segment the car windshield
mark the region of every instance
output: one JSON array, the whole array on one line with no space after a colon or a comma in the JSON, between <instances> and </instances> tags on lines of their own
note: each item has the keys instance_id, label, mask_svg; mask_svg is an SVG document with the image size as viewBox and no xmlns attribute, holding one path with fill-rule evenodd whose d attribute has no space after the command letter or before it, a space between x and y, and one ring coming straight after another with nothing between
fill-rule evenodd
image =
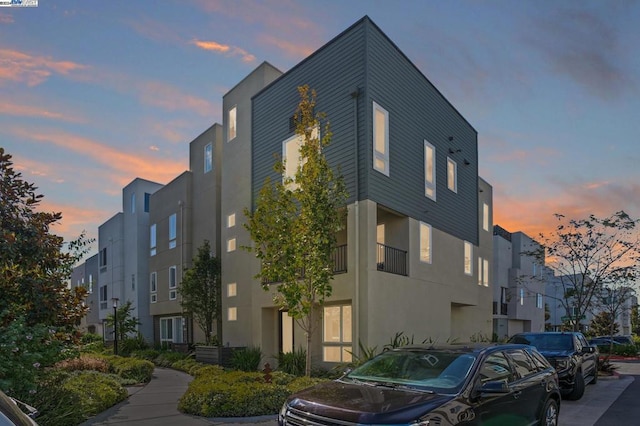
<instances>
[{"instance_id":1,"label":"car windshield","mask_svg":"<svg viewBox=\"0 0 640 426\"><path fill-rule=\"evenodd\" d=\"M534 346L540 350L554 351L555 350L571 350L573 347L572 335L568 334L533 334L531 335L516 335L509 341L512 343L525 344Z\"/></svg>"},{"instance_id":2,"label":"car windshield","mask_svg":"<svg viewBox=\"0 0 640 426\"><path fill-rule=\"evenodd\" d=\"M476 358L474 354L448 351L393 350L385 352L372 359L350 372L346 377L354 381L362 381L375 385L399 385L440 392L456 392L462 386L470 372Z\"/></svg>"}]
</instances>

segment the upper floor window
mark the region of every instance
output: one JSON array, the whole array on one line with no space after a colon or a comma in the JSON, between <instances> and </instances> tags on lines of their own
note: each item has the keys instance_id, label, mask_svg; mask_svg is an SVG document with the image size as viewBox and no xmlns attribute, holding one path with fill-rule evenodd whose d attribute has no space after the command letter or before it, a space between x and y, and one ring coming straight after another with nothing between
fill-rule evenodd
<instances>
[{"instance_id":1,"label":"upper floor window","mask_svg":"<svg viewBox=\"0 0 640 426\"><path fill-rule=\"evenodd\" d=\"M104 247L100 252L99 262L99 266L102 268L107 266L107 247Z\"/></svg>"},{"instance_id":2,"label":"upper floor window","mask_svg":"<svg viewBox=\"0 0 640 426\"><path fill-rule=\"evenodd\" d=\"M227 297L235 297L237 294L237 284L235 283L230 283L228 284L227 285Z\"/></svg>"},{"instance_id":3,"label":"upper floor window","mask_svg":"<svg viewBox=\"0 0 640 426\"><path fill-rule=\"evenodd\" d=\"M150 227L150 256L152 256L156 255L156 224L152 224Z\"/></svg>"},{"instance_id":4,"label":"upper floor window","mask_svg":"<svg viewBox=\"0 0 640 426\"><path fill-rule=\"evenodd\" d=\"M227 313L228 311L228 313L227 317L228 321L237 321L237 307L229 307Z\"/></svg>"},{"instance_id":5,"label":"upper floor window","mask_svg":"<svg viewBox=\"0 0 640 426\"><path fill-rule=\"evenodd\" d=\"M424 162L425 184L425 195L435 201L436 197L436 190L435 181L436 177L435 172L435 147L429 143L425 139L424 144Z\"/></svg>"},{"instance_id":6,"label":"upper floor window","mask_svg":"<svg viewBox=\"0 0 640 426\"><path fill-rule=\"evenodd\" d=\"M132 214L135 213L136 198L135 193L131 193L131 203L130 210Z\"/></svg>"},{"instance_id":7,"label":"upper floor window","mask_svg":"<svg viewBox=\"0 0 640 426\"><path fill-rule=\"evenodd\" d=\"M447 185L450 190L457 193L457 165L455 161L450 158L447 158Z\"/></svg>"},{"instance_id":8,"label":"upper floor window","mask_svg":"<svg viewBox=\"0 0 640 426\"><path fill-rule=\"evenodd\" d=\"M171 266L169 269L169 300L175 300L177 297L177 270L176 266Z\"/></svg>"},{"instance_id":9,"label":"upper floor window","mask_svg":"<svg viewBox=\"0 0 640 426\"><path fill-rule=\"evenodd\" d=\"M106 285L102 286L100 286L99 298L100 304L100 309L107 309L108 305L107 298L108 293L108 289Z\"/></svg>"},{"instance_id":10,"label":"upper floor window","mask_svg":"<svg viewBox=\"0 0 640 426\"><path fill-rule=\"evenodd\" d=\"M176 247L177 229L177 216L174 212L169 218L169 248L171 249Z\"/></svg>"},{"instance_id":11,"label":"upper floor window","mask_svg":"<svg viewBox=\"0 0 640 426\"><path fill-rule=\"evenodd\" d=\"M91 274L89 274L88 292L90 295L93 291L93 275Z\"/></svg>"},{"instance_id":12,"label":"upper floor window","mask_svg":"<svg viewBox=\"0 0 640 426\"><path fill-rule=\"evenodd\" d=\"M472 270L472 264L473 248L471 243L466 241L464 243L464 273L467 275L472 275L473 271Z\"/></svg>"},{"instance_id":13,"label":"upper floor window","mask_svg":"<svg viewBox=\"0 0 640 426\"><path fill-rule=\"evenodd\" d=\"M231 228L235 226L236 221L236 217L235 213L232 213L227 216L227 228Z\"/></svg>"},{"instance_id":14,"label":"upper floor window","mask_svg":"<svg viewBox=\"0 0 640 426\"><path fill-rule=\"evenodd\" d=\"M525 305L524 304L525 292L524 288L520 288L519 293L519 301L521 306Z\"/></svg>"},{"instance_id":15,"label":"upper floor window","mask_svg":"<svg viewBox=\"0 0 640 426\"><path fill-rule=\"evenodd\" d=\"M152 195L148 193L144 193L144 212L148 213L150 209L150 195Z\"/></svg>"},{"instance_id":16,"label":"upper floor window","mask_svg":"<svg viewBox=\"0 0 640 426\"><path fill-rule=\"evenodd\" d=\"M156 303L157 301L157 273L153 271L150 275L150 302L152 303Z\"/></svg>"},{"instance_id":17,"label":"upper floor window","mask_svg":"<svg viewBox=\"0 0 640 426\"><path fill-rule=\"evenodd\" d=\"M373 102L373 165L374 169L388 176L389 176L389 119L388 112L377 103Z\"/></svg>"},{"instance_id":18,"label":"upper floor window","mask_svg":"<svg viewBox=\"0 0 640 426\"><path fill-rule=\"evenodd\" d=\"M483 259L483 285L486 287L490 286L489 285L489 263L488 259Z\"/></svg>"},{"instance_id":19,"label":"upper floor window","mask_svg":"<svg viewBox=\"0 0 640 426\"><path fill-rule=\"evenodd\" d=\"M232 252L236 250L236 239L237 238L233 237L227 240L227 252Z\"/></svg>"},{"instance_id":20,"label":"upper floor window","mask_svg":"<svg viewBox=\"0 0 640 426\"><path fill-rule=\"evenodd\" d=\"M296 134L283 142L283 153L282 153L284 164L283 182L289 179L294 180L298 169L306 163L306 158L301 157L300 151L305 142L303 137ZM294 190L298 188L298 184L294 182L287 183L287 189ZM319 128L317 127L313 129L311 136L313 138L319 138Z\"/></svg>"},{"instance_id":21,"label":"upper floor window","mask_svg":"<svg viewBox=\"0 0 640 426\"><path fill-rule=\"evenodd\" d=\"M483 215L482 219L483 223L483 230L485 231L489 231L489 206L487 203L483 203Z\"/></svg>"},{"instance_id":22,"label":"upper floor window","mask_svg":"<svg viewBox=\"0 0 640 426\"><path fill-rule=\"evenodd\" d=\"M230 141L236 137L237 127L237 118L236 114L237 112L237 108L238 107L234 106L228 111L228 141Z\"/></svg>"},{"instance_id":23,"label":"upper floor window","mask_svg":"<svg viewBox=\"0 0 640 426\"><path fill-rule=\"evenodd\" d=\"M541 309L544 307L543 304L543 297L541 293L537 293L536 296L536 307L540 309Z\"/></svg>"},{"instance_id":24,"label":"upper floor window","mask_svg":"<svg viewBox=\"0 0 640 426\"><path fill-rule=\"evenodd\" d=\"M424 223L420 222L420 261L427 263L432 263L432 230L431 225Z\"/></svg>"},{"instance_id":25,"label":"upper floor window","mask_svg":"<svg viewBox=\"0 0 640 426\"><path fill-rule=\"evenodd\" d=\"M205 146L204 151L204 173L209 173L212 169L213 154L212 149L212 143L209 143Z\"/></svg>"}]
</instances>

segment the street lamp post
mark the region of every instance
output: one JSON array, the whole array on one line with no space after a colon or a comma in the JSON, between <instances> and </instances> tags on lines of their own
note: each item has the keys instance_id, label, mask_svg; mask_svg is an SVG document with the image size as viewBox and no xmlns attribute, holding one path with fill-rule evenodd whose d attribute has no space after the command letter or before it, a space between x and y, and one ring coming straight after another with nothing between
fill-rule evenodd
<instances>
[{"instance_id":1,"label":"street lamp post","mask_svg":"<svg viewBox=\"0 0 640 426\"><path fill-rule=\"evenodd\" d=\"M113 303L114 317L114 355L118 355L118 340L117 321L117 304L119 299L117 298L112 298Z\"/></svg>"}]
</instances>

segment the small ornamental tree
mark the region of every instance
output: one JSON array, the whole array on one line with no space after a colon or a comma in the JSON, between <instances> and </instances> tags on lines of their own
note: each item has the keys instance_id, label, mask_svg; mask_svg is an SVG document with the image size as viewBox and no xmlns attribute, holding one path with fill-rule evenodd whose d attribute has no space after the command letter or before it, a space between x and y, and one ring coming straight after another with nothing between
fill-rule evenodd
<instances>
[{"instance_id":1,"label":"small ornamental tree","mask_svg":"<svg viewBox=\"0 0 640 426\"><path fill-rule=\"evenodd\" d=\"M311 369L311 339L317 325L317 312L332 293L331 281L333 277L336 234L344 225L346 192L342 176L333 172L324 154L324 150L331 143L332 133L323 113L315 113L316 93L306 85L298 88L300 100L295 116L297 134L300 145L298 164L291 157L275 163L274 169L280 177L273 183L268 177L257 197L254 211L244 210L248 220L246 227L255 246L245 248L254 252L261 263L261 269L256 278L260 279L266 292L272 289L269 283L278 283L274 301L279 308L291 316L306 334L306 360L305 373L309 377Z\"/></svg>"},{"instance_id":2,"label":"small ornamental tree","mask_svg":"<svg viewBox=\"0 0 640 426\"><path fill-rule=\"evenodd\" d=\"M182 298L181 305L187 314L192 316L205 335L206 345L211 345L214 329L214 320L217 325L217 341L222 343L221 310L221 267L219 259L212 255L209 241L205 240L202 246L198 248L198 253L193 262L193 266L186 271L178 290Z\"/></svg>"},{"instance_id":3,"label":"small ornamental tree","mask_svg":"<svg viewBox=\"0 0 640 426\"><path fill-rule=\"evenodd\" d=\"M609 312L604 311L601 312L592 319L590 325L590 330L594 336L611 336L616 335L619 331L619 327L612 316Z\"/></svg>"},{"instance_id":4,"label":"small ornamental tree","mask_svg":"<svg viewBox=\"0 0 640 426\"><path fill-rule=\"evenodd\" d=\"M562 295L557 298L567 313L567 322L574 331L579 331L580 320L584 318L586 313L593 309L605 288L612 288L636 281L640 270L640 240L637 228L638 220L630 218L623 210L603 219L592 215L585 219L568 219L559 213L555 215L558 220L558 224L548 237L540 233L540 249L525 253L536 257L540 266L545 264L553 270L561 285Z\"/></svg>"},{"instance_id":5,"label":"small ornamental tree","mask_svg":"<svg viewBox=\"0 0 640 426\"><path fill-rule=\"evenodd\" d=\"M140 321L135 317L133 315L133 310L136 308L132 306L132 301L127 301L116 309L117 319L117 337L119 341L124 341L129 336L137 332L137 326L140 325ZM112 313L106 316L106 325L109 327L114 327L114 315Z\"/></svg>"},{"instance_id":6,"label":"small ornamental tree","mask_svg":"<svg viewBox=\"0 0 640 426\"><path fill-rule=\"evenodd\" d=\"M69 331L78 324L87 311L83 303L87 291L82 287L69 288L67 284L74 266L86 252L87 246L91 241L85 239L83 235L65 246L63 238L50 233L50 227L60 221L62 217L61 213L50 213L37 210L43 197L34 185L23 180L20 173L16 173L12 166L12 156L6 153L4 148L0 147L0 328L4 328L16 318L21 318L28 326L39 324L64 327Z\"/></svg>"}]
</instances>

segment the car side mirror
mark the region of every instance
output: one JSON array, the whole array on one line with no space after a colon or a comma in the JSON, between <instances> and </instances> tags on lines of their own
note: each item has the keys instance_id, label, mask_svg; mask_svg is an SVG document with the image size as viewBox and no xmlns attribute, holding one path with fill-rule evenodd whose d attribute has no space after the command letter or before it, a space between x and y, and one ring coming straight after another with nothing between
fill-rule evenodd
<instances>
[{"instance_id":1,"label":"car side mirror","mask_svg":"<svg viewBox=\"0 0 640 426\"><path fill-rule=\"evenodd\" d=\"M595 353L597 349L597 347L595 346L585 346L587 347L583 347L583 352L586 353Z\"/></svg>"},{"instance_id":2,"label":"car side mirror","mask_svg":"<svg viewBox=\"0 0 640 426\"><path fill-rule=\"evenodd\" d=\"M480 388L480 392L481 396L490 395L501 394L505 394L510 392L510 388L506 382L502 380L497 381L490 381L483 384Z\"/></svg>"}]
</instances>

